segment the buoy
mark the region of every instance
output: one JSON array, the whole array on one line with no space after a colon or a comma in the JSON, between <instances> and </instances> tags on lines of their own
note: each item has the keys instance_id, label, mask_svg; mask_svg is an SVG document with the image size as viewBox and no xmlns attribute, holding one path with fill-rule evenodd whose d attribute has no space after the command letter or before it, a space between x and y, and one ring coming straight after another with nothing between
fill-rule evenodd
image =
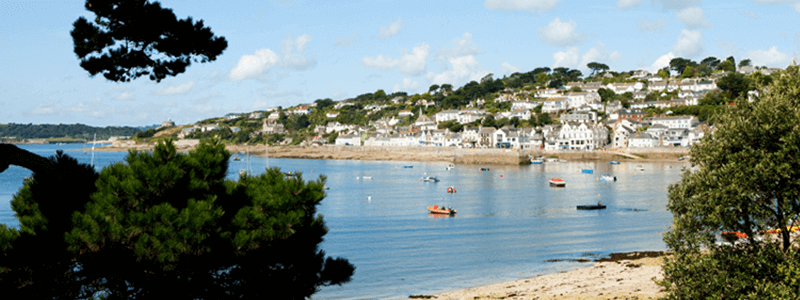
<instances>
[{"instance_id":1,"label":"buoy","mask_svg":"<svg viewBox=\"0 0 800 300\"><path fill-rule=\"evenodd\" d=\"M500 176L501 177L503 177L502 173Z\"/></svg>"},{"instance_id":2,"label":"buoy","mask_svg":"<svg viewBox=\"0 0 800 300\"><path fill-rule=\"evenodd\" d=\"M600 197L600 194L598 194L598 197Z\"/></svg>"},{"instance_id":3,"label":"buoy","mask_svg":"<svg viewBox=\"0 0 800 300\"><path fill-rule=\"evenodd\" d=\"M361 177L356 177L357 180L361 179L359 178Z\"/></svg>"},{"instance_id":4,"label":"buoy","mask_svg":"<svg viewBox=\"0 0 800 300\"><path fill-rule=\"evenodd\" d=\"M366 198L367 200L371 200L371 196L367 196Z\"/></svg>"}]
</instances>

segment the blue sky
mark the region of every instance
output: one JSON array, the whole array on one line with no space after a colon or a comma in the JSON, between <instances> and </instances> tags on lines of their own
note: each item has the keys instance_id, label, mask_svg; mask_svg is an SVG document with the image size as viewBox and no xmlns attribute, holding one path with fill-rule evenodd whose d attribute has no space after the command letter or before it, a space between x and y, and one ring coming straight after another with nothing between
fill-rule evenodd
<instances>
[{"instance_id":1,"label":"blue sky","mask_svg":"<svg viewBox=\"0 0 800 300\"><path fill-rule=\"evenodd\" d=\"M448 83L456 87L491 73L497 78L518 71L526 72L538 67L575 67L588 75L587 62L603 62L616 71L659 69L675 56L699 61L706 57L751 59L754 65L784 68L797 58L800 42L800 0L696 1L639 0L579 1L564 0L405 1L322 1L294 0L251 1L165 0L161 4L172 9L179 18L201 19L217 35L227 38L229 46L215 62L190 66L186 73L156 83L144 78L128 83L113 83L100 76L93 78L79 66L69 33L78 16L94 19L81 1L0 1L0 123L70 124L138 126L159 123L169 118L181 125L230 113L249 112L275 106L287 107L324 98L340 100L375 91L419 93L427 91L430 85Z\"/></svg>"}]
</instances>

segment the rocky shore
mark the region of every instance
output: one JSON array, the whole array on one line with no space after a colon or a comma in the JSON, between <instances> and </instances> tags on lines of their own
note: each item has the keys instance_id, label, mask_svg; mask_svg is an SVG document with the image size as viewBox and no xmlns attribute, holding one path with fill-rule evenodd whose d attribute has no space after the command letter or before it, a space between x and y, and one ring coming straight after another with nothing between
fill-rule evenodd
<instances>
[{"instance_id":1,"label":"rocky shore","mask_svg":"<svg viewBox=\"0 0 800 300\"><path fill-rule=\"evenodd\" d=\"M282 146L268 147L269 158L293 158L316 159L414 161L438 161L461 164L517 165L528 160L530 156L552 157L568 161L607 161L614 160L634 162L675 162L679 158L689 154L689 148L658 148L629 150L565 151L524 150L508 149L463 149L448 147L388 147L366 146L335 146L330 145L317 147L311 146ZM94 149L101 151L125 151L132 149L143 151L151 151L155 145L149 144L135 144L129 141L116 142L111 145ZM263 156L265 149L263 145L227 145L226 149L234 153L244 153L248 152L252 155ZM198 141L194 140L178 140L175 144L178 151L189 151L197 145Z\"/></svg>"}]
</instances>

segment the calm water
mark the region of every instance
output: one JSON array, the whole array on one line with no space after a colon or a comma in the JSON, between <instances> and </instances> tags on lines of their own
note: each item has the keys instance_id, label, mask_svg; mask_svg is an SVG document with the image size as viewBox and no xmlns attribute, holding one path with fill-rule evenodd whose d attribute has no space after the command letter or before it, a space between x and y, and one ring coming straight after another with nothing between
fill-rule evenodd
<instances>
[{"instance_id":1,"label":"calm water","mask_svg":"<svg viewBox=\"0 0 800 300\"><path fill-rule=\"evenodd\" d=\"M270 159L269 164L287 171L302 171L305 179L315 179L321 174L327 175L328 196L319 208L330 230L321 247L328 255L347 257L357 268L351 282L343 286L326 288L314 295L314 299L403 299L412 294L431 294L577 268L587 265L573 262L546 263L547 259L568 259L603 256L615 252L666 249L661 235L671 221L671 214L666 210L667 186L679 180L682 163L643 163L645 171L634 171L634 164L611 165L607 163L565 162L526 166L488 166L492 171L480 172L477 166L458 166L446 172L446 163L343 161L329 160ZM9 202L30 172L17 166L0 174L0 223L18 226ZM32 145L23 147L41 155L52 155L56 149L63 149L83 162L91 161L91 152L69 151L86 145ZM433 218L424 208L434 204L452 206L459 211L456 217ZM95 165L103 166L123 160L126 152L95 152ZM239 169L248 169L246 156L239 154L243 161L231 161L228 179L236 180ZM577 211L574 206L601 201L609 207L601 211ZM262 173L266 164L264 158L252 157L249 163L253 173ZM567 182L566 188L551 188L546 181L557 176ZM418 181L424 175L437 175L442 182L428 183ZM599 181L599 176L605 172L617 176L618 182ZM594 168L594 174L581 174L583 168ZM458 193L446 194L447 186L454 186ZM408 163L414 168L401 168ZM373 176L366 181L362 176Z\"/></svg>"}]
</instances>

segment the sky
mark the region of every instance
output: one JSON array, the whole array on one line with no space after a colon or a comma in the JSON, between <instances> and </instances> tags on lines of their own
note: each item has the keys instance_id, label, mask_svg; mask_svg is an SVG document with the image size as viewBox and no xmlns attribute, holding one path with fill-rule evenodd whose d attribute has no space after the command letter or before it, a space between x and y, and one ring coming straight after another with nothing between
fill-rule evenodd
<instances>
[{"instance_id":1,"label":"sky","mask_svg":"<svg viewBox=\"0 0 800 300\"><path fill-rule=\"evenodd\" d=\"M339 101L381 89L388 93L402 91L412 94L427 92L430 85L447 83L457 87L490 74L497 78L542 67L570 67L588 74L587 62L606 63L613 71L647 70L651 72L667 65L671 58L681 57L699 61L706 57L750 59L753 65L783 68L793 63L800 51L800 0L684 1L656 0L615 0L601 1L545 0L538 1L506 0L460 1L373 0L357 1L264 0L258 1L163 0L161 5L172 9L179 19L191 16L228 41L228 48L214 62L190 65L185 73L155 83L144 77L128 83L110 82L100 75L93 77L79 66L70 35L73 23L81 15L92 21L95 15L85 10L83 1L26 1L0 0L0 123L37 124L84 124L94 126L137 126L158 124L168 119L183 125L231 113L251 112L279 106L288 107L327 98Z\"/></svg>"}]
</instances>

